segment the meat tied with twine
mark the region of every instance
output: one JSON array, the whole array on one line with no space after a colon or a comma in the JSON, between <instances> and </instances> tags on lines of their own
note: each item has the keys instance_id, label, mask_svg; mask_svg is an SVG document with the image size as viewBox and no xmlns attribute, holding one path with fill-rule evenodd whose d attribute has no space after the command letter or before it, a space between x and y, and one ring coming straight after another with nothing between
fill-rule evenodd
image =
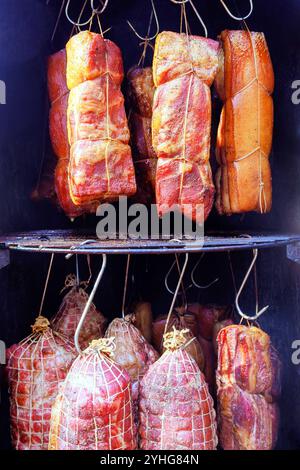
<instances>
[{"instance_id":1,"label":"meat tied with twine","mask_svg":"<svg viewBox=\"0 0 300 470\"><path fill-rule=\"evenodd\" d=\"M203 371L205 366L205 360L202 348L197 338L198 329L196 315L181 308L172 312L171 315L161 315L157 317L153 323L153 329L152 338L154 347L160 352L164 352L164 342L163 338L165 332L171 331L173 327L179 330L186 330L185 338L188 343L185 349L195 360L201 371Z\"/></svg>"},{"instance_id":2,"label":"meat tied with twine","mask_svg":"<svg viewBox=\"0 0 300 470\"><path fill-rule=\"evenodd\" d=\"M49 444L49 450L136 450L136 431L133 414L130 377L127 372L112 359L115 349L114 338L103 338L98 340L94 340L86 350L75 360L63 385L53 408Z\"/></svg>"},{"instance_id":3,"label":"meat tied with twine","mask_svg":"<svg viewBox=\"0 0 300 470\"><path fill-rule=\"evenodd\" d=\"M132 394L134 403L137 406L139 391L139 383L147 371L150 365L154 363L158 359L159 355L151 345L146 340L138 329L133 325L131 316L129 315L124 318L115 318L108 327L105 336L106 338L111 336L115 338L115 346L114 357L115 361L129 373L132 381Z\"/></svg>"},{"instance_id":4,"label":"meat tied with twine","mask_svg":"<svg viewBox=\"0 0 300 470\"><path fill-rule=\"evenodd\" d=\"M67 338L51 329L49 321L44 316L38 316L32 328L32 334L19 343L12 346L7 350L7 372L9 387L10 405L11 434L13 447L17 450L47 450L48 446L51 412L52 406L58 393L59 386L65 378L72 363L76 356L76 352L72 344Z\"/></svg>"},{"instance_id":5,"label":"meat tied with twine","mask_svg":"<svg viewBox=\"0 0 300 470\"><path fill-rule=\"evenodd\" d=\"M184 349L186 342L186 330L178 330L174 327L172 331L164 334L164 342L165 352L157 362L151 366L141 382L140 389L139 415L140 421L139 429L140 447L144 450L215 450L217 445L216 415L204 376L193 359Z\"/></svg>"},{"instance_id":6,"label":"meat tied with twine","mask_svg":"<svg viewBox=\"0 0 300 470\"><path fill-rule=\"evenodd\" d=\"M278 404L281 388L280 379L281 365L277 353L271 344L270 337L260 329L254 326L232 325L222 329L217 336L218 352L217 384L218 390L218 415L220 439L220 444L224 450L272 450L276 444L279 425L279 411Z\"/></svg>"},{"instance_id":7,"label":"meat tied with twine","mask_svg":"<svg viewBox=\"0 0 300 470\"><path fill-rule=\"evenodd\" d=\"M77 286L75 275L68 275L65 282L65 286L63 290L71 288L64 298L56 315L52 318L51 323L54 330L64 334L73 341L75 332L85 306L88 300L88 294L83 288ZM106 320L102 314L98 311L93 303L92 303L89 310L80 332L79 338L79 342L82 349L86 348L92 340L101 338L104 334L106 326ZM83 281L80 286L87 285Z\"/></svg>"}]
</instances>

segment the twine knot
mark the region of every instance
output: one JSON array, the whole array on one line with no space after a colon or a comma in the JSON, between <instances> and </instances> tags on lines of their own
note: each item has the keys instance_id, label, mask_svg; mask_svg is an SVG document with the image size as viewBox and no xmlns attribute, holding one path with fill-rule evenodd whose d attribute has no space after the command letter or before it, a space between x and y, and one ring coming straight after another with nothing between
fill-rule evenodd
<instances>
[{"instance_id":1,"label":"twine knot","mask_svg":"<svg viewBox=\"0 0 300 470\"><path fill-rule=\"evenodd\" d=\"M49 320L45 317L40 315L36 318L34 325L31 325L32 331L34 334L39 333L43 333L49 328L50 324Z\"/></svg>"},{"instance_id":2,"label":"twine knot","mask_svg":"<svg viewBox=\"0 0 300 470\"><path fill-rule=\"evenodd\" d=\"M189 329L187 329L177 330L173 325L173 330L164 334L163 337L164 342L163 343L164 348L168 351L173 351L177 350L183 346L186 343L187 339L185 336L188 332L189 334Z\"/></svg>"},{"instance_id":3,"label":"twine knot","mask_svg":"<svg viewBox=\"0 0 300 470\"><path fill-rule=\"evenodd\" d=\"M115 337L110 337L108 338L101 338L96 340L92 340L89 346L86 350L87 352L91 349L97 352L101 352L109 357L113 357L116 346L115 345Z\"/></svg>"}]
</instances>

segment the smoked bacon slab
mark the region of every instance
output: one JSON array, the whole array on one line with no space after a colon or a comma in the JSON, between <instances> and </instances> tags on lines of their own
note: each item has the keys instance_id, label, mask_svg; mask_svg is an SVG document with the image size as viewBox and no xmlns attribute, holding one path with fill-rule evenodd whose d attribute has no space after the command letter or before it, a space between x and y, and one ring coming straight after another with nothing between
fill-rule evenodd
<instances>
[{"instance_id":1,"label":"smoked bacon slab","mask_svg":"<svg viewBox=\"0 0 300 470\"><path fill-rule=\"evenodd\" d=\"M162 32L157 36L156 40L153 64L153 76L156 89L154 97L152 125L152 143L158 158L156 178L156 198L159 214L164 215L175 205L187 216L201 223L206 219L213 205L214 193L214 187L209 160L210 152L211 112L211 96L209 87L213 83L218 67L218 52L219 44L215 41L201 37L171 32Z\"/></svg>"},{"instance_id":2,"label":"smoked bacon slab","mask_svg":"<svg viewBox=\"0 0 300 470\"><path fill-rule=\"evenodd\" d=\"M221 32L220 41L222 46L219 56L219 69L215 83L218 94L224 103L219 127L216 152L217 160L220 165L216 175L217 197L216 206L220 214L228 214L255 211L261 213L270 212L272 201L272 181L269 160L272 143L273 121L273 101L271 96L274 89L274 76L271 59L265 37L263 33L244 31L226 31Z\"/></svg>"}]
</instances>

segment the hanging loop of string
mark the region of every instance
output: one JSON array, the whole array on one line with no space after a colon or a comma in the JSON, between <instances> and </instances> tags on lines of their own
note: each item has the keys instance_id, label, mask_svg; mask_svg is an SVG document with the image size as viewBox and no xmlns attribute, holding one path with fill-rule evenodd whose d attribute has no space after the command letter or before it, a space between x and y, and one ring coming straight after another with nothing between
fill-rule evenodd
<instances>
[{"instance_id":1,"label":"hanging loop of string","mask_svg":"<svg viewBox=\"0 0 300 470\"><path fill-rule=\"evenodd\" d=\"M42 296L39 312L39 317L40 317L43 310L44 302L47 289L51 272L52 266L53 265L54 253L52 253L51 256L49 265L46 279Z\"/></svg>"},{"instance_id":2,"label":"hanging loop of string","mask_svg":"<svg viewBox=\"0 0 300 470\"><path fill-rule=\"evenodd\" d=\"M191 273L191 278L192 284L196 287L200 289L207 289L219 281L219 278L216 278L207 284L206 285L202 285L198 284L195 280L195 272L197 268L203 259L205 254L206 253L202 253L199 259L195 265Z\"/></svg>"},{"instance_id":3,"label":"hanging loop of string","mask_svg":"<svg viewBox=\"0 0 300 470\"><path fill-rule=\"evenodd\" d=\"M104 254L102 254L102 263L101 268L97 277L94 285L84 309L79 322L76 329L74 337L74 341L76 349L81 356L82 352L82 351L80 347L79 340L80 332L85 319L87 315L94 298L95 294L97 290L104 273L106 267L107 261L107 256Z\"/></svg>"},{"instance_id":4,"label":"hanging loop of string","mask_svg":"<svg viewBox=\"0 0 300 470\"><path fill-rule=\"evenodd\" d=\"M242 17L238 17L232 14L232 13L228 7L225 2L225 0L220 0L220 1L224 8L231 18L237 21L243 21L249 18L251 15L253 11L253 0L249 0L250 8L250 10L248 14Z\"/></svg>"},{"instance_id":5,"label":"hanging loop of string","mask_svg":"<svg viewBox=\"0 0 300 470\"><path fill-rule=\"evenodd\" d=\"M258 254L258 250L254 248L253 253L253 259L244 278L239 290L237 293L235 301L236 308L239 314L242 318L246 320L253 321L257 320L269 307L269 305L268 305L264 307L260 310L258 310L258 297L256 297L256 314L253 316L251 316L244 314L240 307L239 303L239 299L242 292L251 272L256 262ZM256 285L257 287L257 282Z\"/></svg>"},{"instance_id":6,"label":"hanging loop of string","mask_svg":"<svg viewBox=\"0 0 300 470\"><path fill-rule=\"evenodd\" d=\"M92 11L91 15L87 21L81 23L80 20L83 13L83 10L82 13L80 15L79 19L76 21L73 20L70 16L69 12L70 2L72 0L68 0L66 6L65 10L65 14L69 22L74 26L79 28L87 25L90 24L91 21L94 15L94 12ZM87 2L87 0L85 4L86 6Z\"/></svg>"},{"instance_id":7,"label":"hanging loop of string","mask_svg":"<svg viewBox=\"0 0 300 470\"><path fill-rule=\"evenodd\" d=\"M187 252L185 255L185 259L179 278L170 307L167 317L164 331L164 335L167 332L169 323L173 310L178 293L185 273L188 262L189 256Z\"/></svg>"},{"instance_id":8,"label":"hanging loop of string","mask_svg":"<svg viewBox=\"0 0 300 470\"><path fill-rule=\"evenodd\" d=\"M180 28L180 32L182 32L182 28L183 20L184 17L185 24L186 34L189 34L189 27L187 19L186 10L186 4L189 3L194 12L198 19L201 24L204 31L204 35L207 39L208 35L208 31L205 23L195 5L192 0L180 0L182 1L176 0L170 0L172 3L177 4L181 6L181 11Z\"/></svg>"},{"instance_id":9,"label":"hanging loop of string","mask_svg":"<svg viewBox=\"0 0 300 470\"><path fill-rule=\"evenodd\" d=\"M127 20L127 23L132 30L141 41L147 41L147 42L151 41L155 39L159 33L160 27L158 18L155 6L153 0L151 0L152 10L151 16L152 15L154 15L155 20L156 24L156 31L154 35L150 37L149 36L149 32L148 35L145 37L141 36L129 20ZM152 18L150 17L151 18L150 20L152 23Z\"/></svg>"},{"instance_id":10,"label":"hanging loop of string","mask_svg":"<svg viewBox=\"0 0 300 470\"><path fill-rule=\"evenodd\" d=\"M101 9L97 8L95 8L94 3L95 0L91 0L90 3L92 11L95 14L100 15L104 12L107 7L109 0L105 0L104 5L102 1L99 2L102 4L102 8Z\"/></svg>"},{"instance_id":11,"label":"hanging loop of string","mask_svg":"<svg viewBox=\"0 0 300 470\"><path fill-rule=\"evenodd\" d=\"M124 289L123 293L122 306L122 317L124 320L125 316L125 309L127 290L128 282L128 278L130 262L130 253L127 257L126 269L125 276Z\"/></svg>"}]
</instances>

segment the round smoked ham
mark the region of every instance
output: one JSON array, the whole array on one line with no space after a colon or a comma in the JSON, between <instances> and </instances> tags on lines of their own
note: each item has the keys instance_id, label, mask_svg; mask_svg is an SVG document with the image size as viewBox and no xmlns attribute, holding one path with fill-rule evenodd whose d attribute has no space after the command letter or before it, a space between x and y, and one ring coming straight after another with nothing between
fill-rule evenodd
<instances>
[{"instance_id":1,"label":"round smoked ham","mask_svg":"<svg viewBox=\"0 0 300 470\"><path fill-rule=\"evenodd\" d=\"M103 339L94 340L91 344L74 362L61 389L53 408L49 441L49 450L134 450L136 446L136 431L133 416L130 378L127 372L114 362L110 357L113 353L113 338Z\"/></svg>"},{"instance_id":2,"label":"round smoked ham","mask_svg":"<svg viewBox=\"0 0 300 470\"><path fill-rule=\"evenodd\" d=\"M68 287L73 287L65 296L56 315L55 315L51 321L53 329L58 332L62 333L73 341L75 332L83 311L88 299L88 294L84 289L76 287L76 283L75 276L71 275L66 277L65 286ZM81 329L79 340L81 348L86 349L92 340L102 338L105 332L106 320L92 302L86 318Z\"/></svg>"},{"instance_id":3,"label":"round smoked ham","mask_svg":"<svg viewBox=\"0 0 300 470\"><path fill-rule=\"evenodd\" d=\"M166 350L159 360L151 366L141 382L139 412L140 424L139 429L140 447L144 450L215 450L217 445L216 415L204 376L193 359L182 347L186 341L184 334L186 330L179 331L174 328L172 332L166 334L164 344Z\"/></svg>"},{"instance_id":4,"label":"round smoked ham","mask_svg":"<svg viewBox=\"0 0 300 470\"><path fill-rule=\"evenodd\" d=\"M49 328L49 322L46 318L39 316L32 328L33 333L18 344L11 346L7 351L7 372L10 396L10 411L12 444L16 450L48 450L51 409L58 393L59 386L65 378L72 363L76 356L76 352L71 342L67 338Z\"/></svg>"},{"instance_id":5,"label":"round smoked ham","mask_svg":"<svg viewBox=\"0 0 300 470\"><path fill-rule=\"evenodd\" d=\"M139 392L139 383L147 371L150 365L154 363L158 359L159 355L151 345L147 342L138 329L134 326L130 320L130 316L126 316L125 319L115 318L109 325L105 334L105 337L115 337L115 343L114 360L128 372L132 381L132 387L133 401L137 404Z\"/></svg>"}]
</instances>

